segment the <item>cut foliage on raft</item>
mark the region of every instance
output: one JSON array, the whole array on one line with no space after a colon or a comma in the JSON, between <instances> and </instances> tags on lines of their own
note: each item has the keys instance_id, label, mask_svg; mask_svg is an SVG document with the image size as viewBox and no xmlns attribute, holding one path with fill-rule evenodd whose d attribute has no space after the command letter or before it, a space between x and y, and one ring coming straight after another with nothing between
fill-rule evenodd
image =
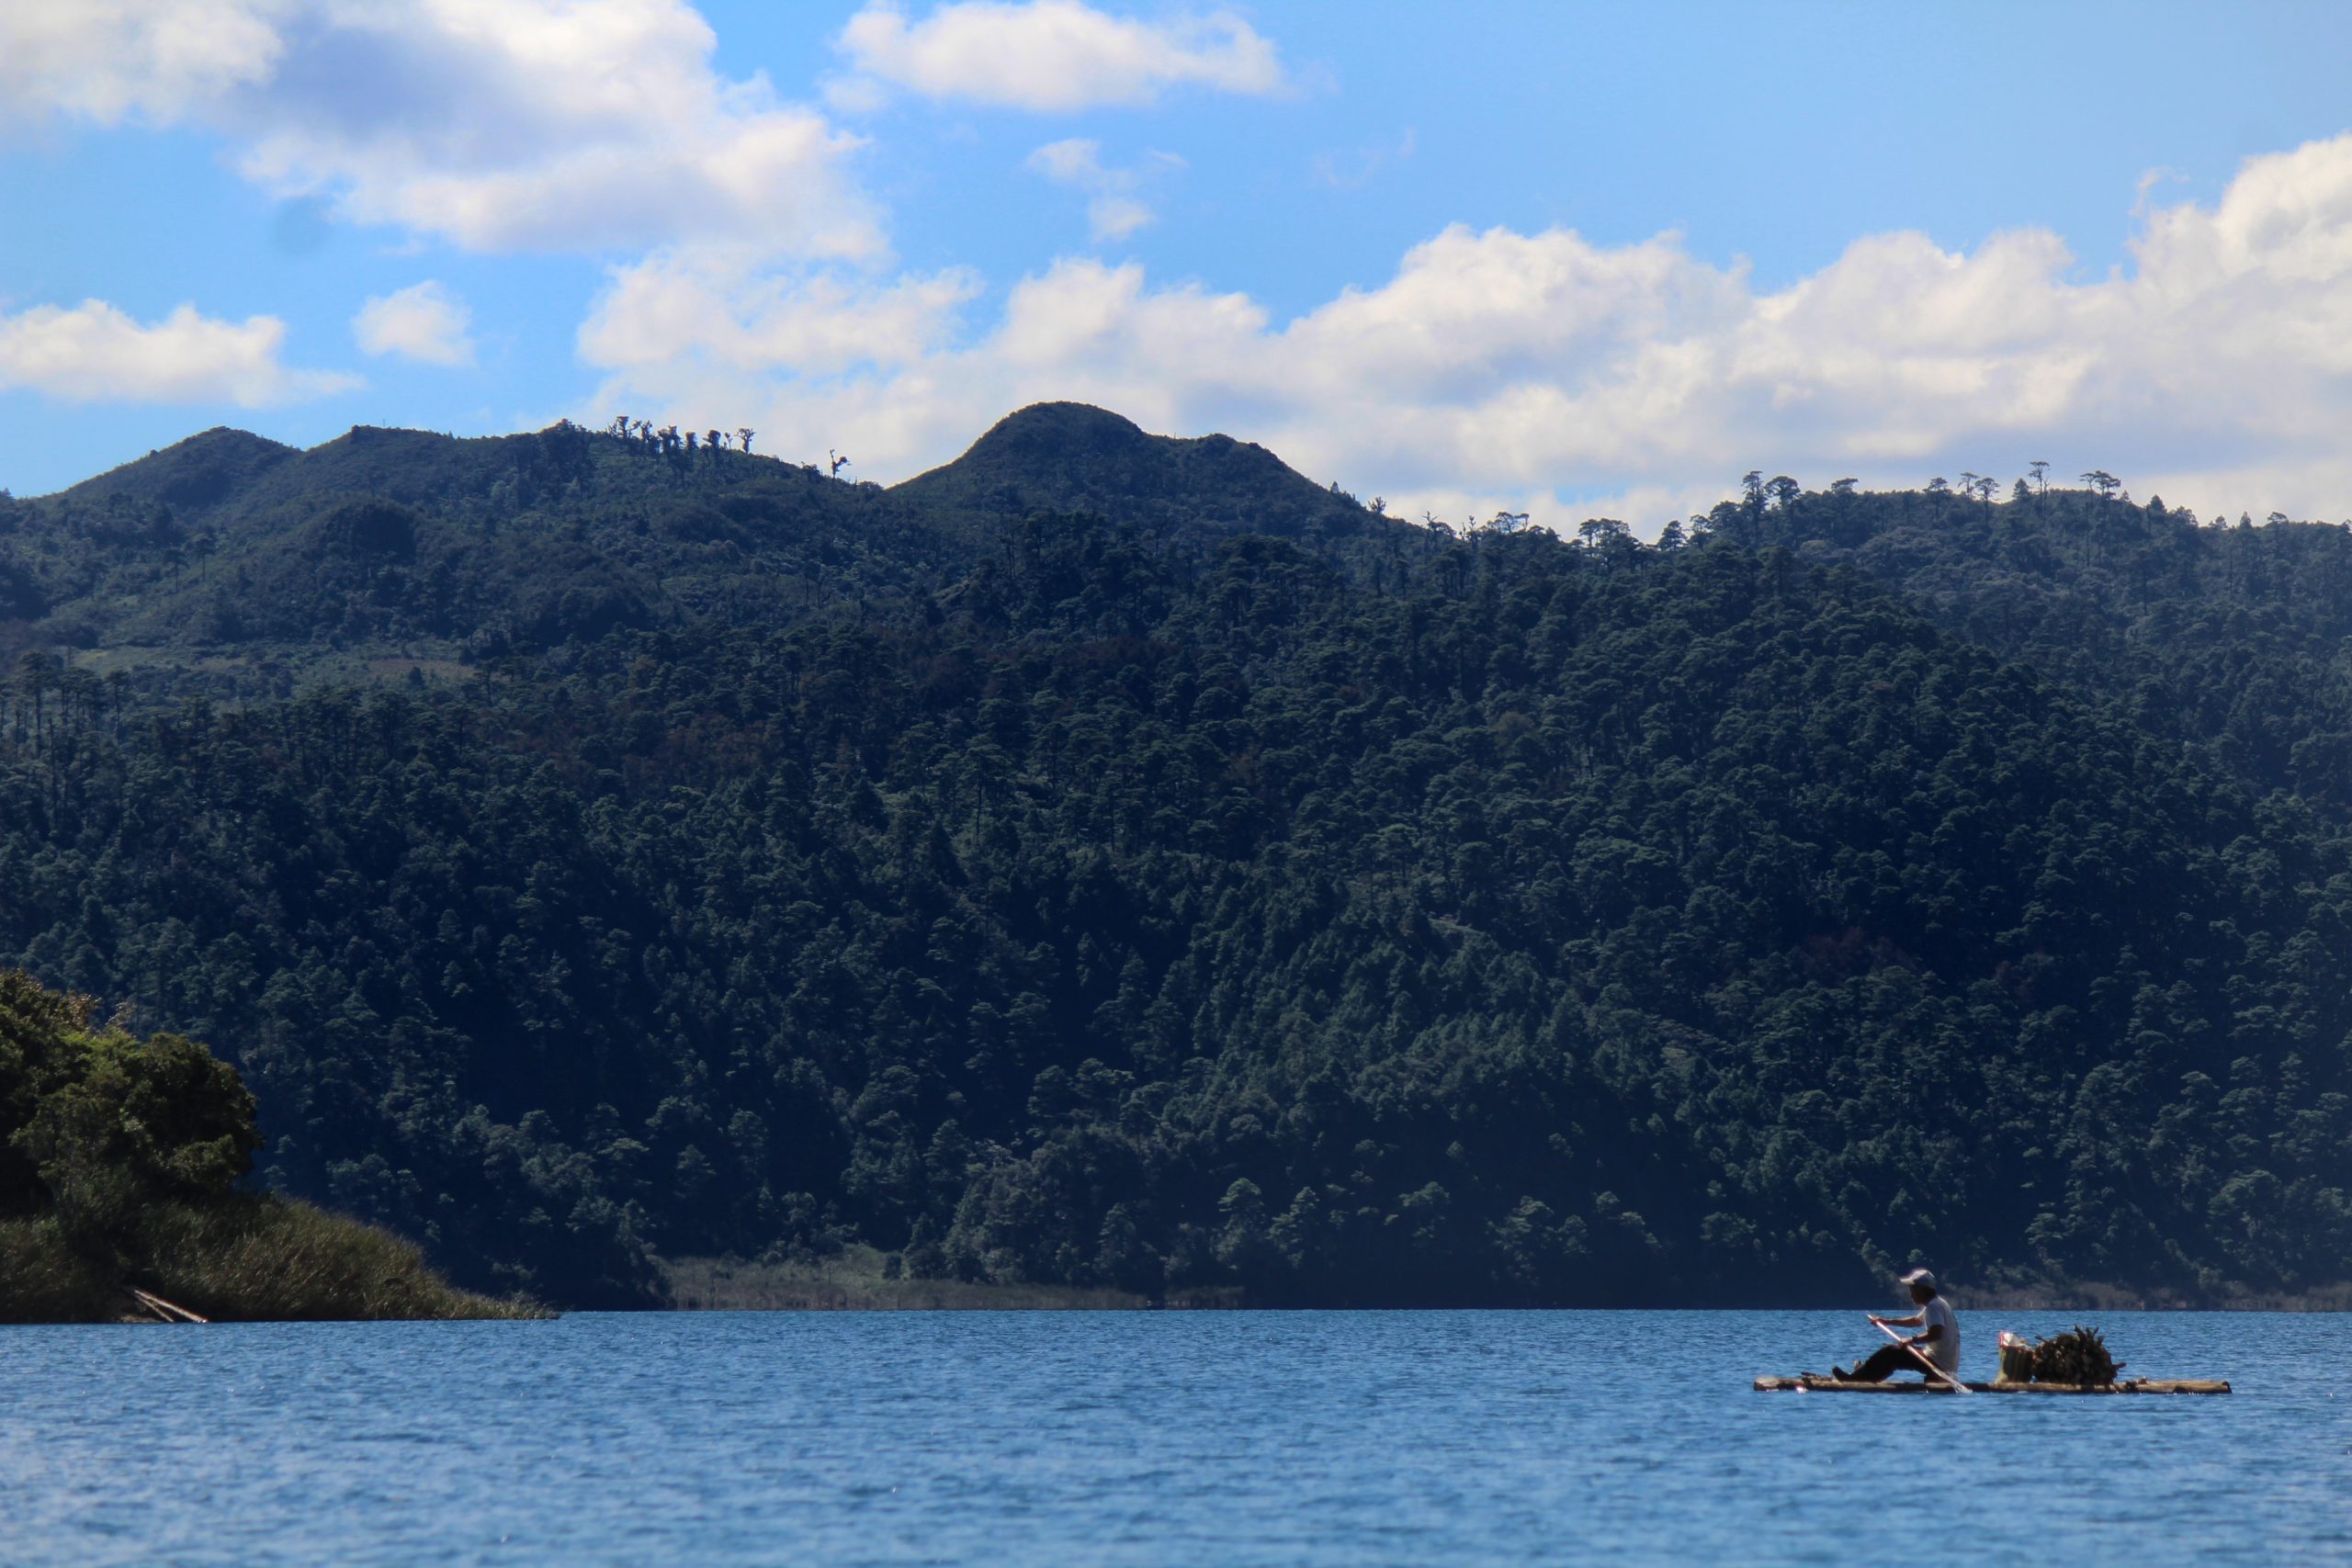
<instances>
[{"instance_id":1,"label":"cut foliage on raft","mask_svg":"<svg viewBox=\"0 0 2352 1568\"><path fill-rule=\"evenodd\" d=\"M2064 1333L2034 1342L2027 1363L2028 1380L2034 1382L2077 1385L2112 1383L2124 1363L2114 1359L2098 1329L2078 1325ZM2004 1379L2010 1378L2008 1351L2013 1337L2004 1336Z\"/></svg>"},{"instance_id":2,"label":"cut foliage on raft","mask_svg":"<svg viewBox=\"0 0 2352 1568\"><path fill-rule=\"evenodd\" d=\"M415 1247L384 1232L278 1196L235 1191L262 1143L251 1098L237 1072L196 1043L168 1032L140 1039L116 1021L95 1024L90 998L55 994L18 972L0 972L0 1322L72 1322L539 1316L535 1307L458 1292L425 1266Z\"/></svg>"}]
</instances>

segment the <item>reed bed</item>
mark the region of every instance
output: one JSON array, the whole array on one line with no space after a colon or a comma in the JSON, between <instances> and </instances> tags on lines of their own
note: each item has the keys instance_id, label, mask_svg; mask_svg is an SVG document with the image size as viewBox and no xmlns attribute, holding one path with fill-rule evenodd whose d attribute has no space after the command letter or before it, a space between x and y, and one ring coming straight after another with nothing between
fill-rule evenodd
<instances>
[{"instance_id":1,"label":"reed bed","mask_svg":"<svg viewBox=\"0 0 2352 1568\"><path fill-rule=\"evenodd\" d=\"M134 1286L216 1321L532 1318L549 1314L528 1301L493 1299L455 1288L432 1270L413 1245L377 1228L276 1195L241 1195L209 1204L161 1203L149 1206L121 1233L98 1244L69 1237L53 1215L0 1221L0 1322L113 1322L137 1315L129 1291Z\"/></svg>"}]
</instances>

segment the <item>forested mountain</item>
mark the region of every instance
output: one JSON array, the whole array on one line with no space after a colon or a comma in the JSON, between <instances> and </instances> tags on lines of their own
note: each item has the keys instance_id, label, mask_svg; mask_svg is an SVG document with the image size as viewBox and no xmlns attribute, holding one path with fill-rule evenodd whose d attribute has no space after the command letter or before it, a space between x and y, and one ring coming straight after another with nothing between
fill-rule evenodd
<instances>
[{"instance_id":1,"label":"forested mountain","mask_svg":"<svg viewBox=\"0 0 2352 1568\"><path fill-rule=\"evenodd\" d=\"M1087 405L1055 403L1031 406L1002 421L956 462L911 479L889 491L893 501L928 517L950 519L984 536L1007 519L1053 513L1081 513L1149 527L1163 539L1203 541L1241 532L1337 544L1385 529L1351 496L1312 485L1265 448L1218 434L1193 440L1151 436L1123 417Z\"/></svg>"},{"instance_id":2,"label":"forested mountain","mask_svg":"<svg viewBox=\"0 0 2352 1568\"><path fill-rule=\"evenodd\" d=\"M2024 491L2004 505L1947 491L1887 493L1785 493L1778 505L1758 497L1718 508L1709 523L1749 546L1783 545L1809 562L1850 564L1903 590L1913 604L1954 633L2088 692L2120 700L2150 730L2192 742L2254 789L2293 793L2339 820L2352 820L2352 525L2216 520L2211 527L2154 498L2144 508L2092 490Z\"/></svg>"},{"instance_id":3,"label":"forested mountain","mask_svg":"<svg viewBox=\"0 0 2352 1568\"><path fill-rule=\"evenodd\" d=\"M308 676L356 677L375 665L436 670L592 640L613 631L724 623L784 627L810 614L894 612L971 570L1006 517L1065 509L1149 526L1173 547L1200 548L1240 531L1319 538L1352 538L1376 523L1358 503L1299 477L1266 451L1219 436L1184 442L1149 436L1116 414L1049 403L1010 415L956 462L889 491L745 451L728 433L593 434L565 423L531 435L461 440L424 432L360 428L305 453L230 429L208 432L50 498L0 503L0 653L71 648L79 668L185 691L198 677L219 695L286 694Z\"/></svg>"},{"instance_id":4,"label":"forested mountain","mask_svg":"<svg viewBox=\"0 0 2352 1568\"><path fill-rule=\"evenodd\" d=\"M380 432L299 456L220 433L11 515L5 561L41 598L0 745L0 956L232 1050L260 1101L269 1180L416 1235L466 1280L575 1304L652 1300L650 1254L820 1252L852 1236L899 1252L911 1271L1164 1288L1233 1283L1269 1302L1653 1302L1735 1282L1743 1301L1825 1301L1917 1256L1962 1280L2094 1280L2197 1296L2352 1278L2352 865L2331 773L2335 529L2211 530L2116 501L2052 492L2007 503L1761 488L1653 547L1614 527L1446 535L1387 521L1235 442L1167 442L1066 404L1016 414L951 468L882 492L730 450L685 456L566 429L500 445ZM220 590L91 520L153 504L246 574L230 597L278 640L238 643L146 607ZM339 660L401 644L427 604L472 679L385 686ZM265 648L291 694L220 704L183 694ZM89 672L137 646L141 680L107 699ZM399 565L343 576L349 552L389 533ZM531 614L613 591L628 613Z\"/></svg>"},{"instance_id":5,"label":"forested mountain","mask_svg":"<svg viewBox=\"0 0 2352 1568\"><path fill-rule=\"evenodd\" d=\"M591 639L619 628L675 625L713 616L786 622L814 601L902 601L913 578L956 559L952 543L873 502L873 492L737 449L692 452L560 426L535 435L461 441L425 433L360 428L308 453L290 453L234 432L214 431L59 495L0 510L0 577L16 585L21 644L107 651L98 663L136 677L209 672L224 694L288 689L310 673L355 674L368 658L405 655L439 666Z\"/></svg>"}]
</instances>

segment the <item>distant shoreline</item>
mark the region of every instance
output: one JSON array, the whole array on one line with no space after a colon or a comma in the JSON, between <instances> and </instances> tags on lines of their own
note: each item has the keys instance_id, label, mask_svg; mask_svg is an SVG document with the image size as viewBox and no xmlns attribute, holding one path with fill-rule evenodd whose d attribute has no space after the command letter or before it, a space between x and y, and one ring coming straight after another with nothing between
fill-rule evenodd
<instances>
[{"instance_id":1,"label":"distant shoreline","mask_svg":"<svg viewBox=\"0 0 2352 1568\"><path fill-rule=\"evenodd\" d=\"M675 1311L1054 1311L1191 1310L1237 1307L1243 1304L1238 1290L1216 1288L1174 1292L1159 1302L1129 1291L1040 1283L1004 1283L910 1278L889 1272L895 1256L855 1244L827 1258L770 1262L720 1258L679 1258L662 1263L664 1280Z\"/></svg>"},{"instance_id":2,"label":"distant shoreline","mask_svg":"<svg viewBox=\"0 0 2352 1568\"><path fill-rule=\"evenodd\" d=\"M722 1258L678 1258L662 1263L673 1311L968 1311L1412 1310L1388 1307L1251 1302L1236 1287L1211 1287L1174 1292L1160 1300L1114 1289L1026 1282L1010 1283L910 1278L888 1272L895 1256L861 1244L825 1258L768 1262ZM2324 1313L2352 1311L2352 1282L2292 1293L2244 1292L2188 1299L2097 1283L1972 1289L1954 1286L1952 1302L1962 1312L2248 1312ZM1701 1301L1675 1301L1621 1310L1707 1310ZM1814 1308L1744 1307L1721 1310L1833 1310L1869 1303L1840 1299ZM1507 1303L1459 1310L1519 1310Z\"/></svg>"},{"instance_id":3,"label":"distant shoreline","mask_svg":"<svg viewBox=\"0 0 2352 1568\"><path fill-rule=\"evenodd\" d=\"M2186 1298L2165 1292L2144 1292L2109 1285L2029 1286L1977 1290L1953 1288L1953 1303L1962 1310L2122 1312L2235 1312L2326 1313L2352 1311L2352 1282L2290 1292L2236 1292Z\"/></svg>"}]
</instances>

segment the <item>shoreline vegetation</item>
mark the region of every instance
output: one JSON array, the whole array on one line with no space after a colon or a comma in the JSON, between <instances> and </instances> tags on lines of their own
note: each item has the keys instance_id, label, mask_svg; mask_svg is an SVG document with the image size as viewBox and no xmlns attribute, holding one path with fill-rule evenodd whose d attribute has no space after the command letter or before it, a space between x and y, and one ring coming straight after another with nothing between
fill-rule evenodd
<instances>
[{"instance_id":1,"label":"shoreline vegetation","mask_svg":"<svg viewBox=\"0 0 2352 1568\"><path fill-rule=\"evenodd\" d=\"M54 993L20 972L0 972L0 1323L150 1322L134 1291L213 1321L503 1318L548 1315L526 1301L496 1300L456 1289L427 1265L417 1247L389 1233L282 1196L236 1190L262 1144L252 1098L237 1072L195 1042L166 1032L140 1039L116 1021L95 1024L91 998Z\"/></svg>"},{"instance_id":2,"label":"shoreline vegetation","mask_svg":"<svg viewBox=\"0 0 2352 1568\"><path fill-rule=\"evenodd\" d=\"M2114 1284L2086 1283L2017 1286L1972 1290L1955 1288L1951 1293L1958 1311L2077 1312L2256 1312L2301 1314L2352 1311L2352 1281L2288 1292L2245 1291L2224 1292L2192 1297L2164 1291L2140 1291Z\"/></svg>"},{"instance_id":3,"label":"shoreline vegetation","mask_svg":"<svg viewBox=\"0 0 2352 1568\"><path fill-rule=\"evenodd\" d=\"M143 1296L210 1321L515 1319L553 1315L522 1297L492 1298L452 1286L407 1239L284 1195L237 1190L262 1144L252 1098L237 1071L197 1043L166 1032L138 1038L117 1019L97 1025L92 998L49 991L23 971L0 971L0 1324L153 1322ZM751 1259L692 1256L659 1262L660 1299L676 1311L1196 1310L1311 1304L1299 1295L1262 1302L1238 1285L1196 1285L1155 1295L1111 1286L910 1276L904 1254L851 1241L821 1255ZM1966 1310L2055 1311L2230 1310L2303 1312L2352 1310L2352 1282L2283 1293L2220 1289L2191 1298L2099 1282L2010 1283L1954 1292Z\"/></svg>"},{"instance_id":4,"label":"shoreline vegetation","mask_svg":"<svg viewBox=\"0 0 2352 1568\"><path fill-rule=\"evenodd\" d=\"M1174 1292L1159 1300L1125 1290L1031 1282L1006 1283L907 1277L899 1270L899 1255L855 1243L825 1258L772 1261L694 1258L666 1260L661 1267L673 1311L939 1311L1216 1309L1247 1305L1239 1290L1215 1287Z\"/></svg>"},{"instance_id":5,"label":"shoreline vegetation","mask_svg":"<svg viewBox=\"0 0 2352 1568\"><path fill-rule=\"evenodd\" d=\"M415 1246L379 1229L277 1195L238 1193L212 1205L163 1204L150 1208L104 1249L77 1245L53 1215L0 1221L0 1324L150 1323L131 1292L139 1290L214 1322L514 1319L555 1316L527 1302L491 1298L455 1288L427 1265Z\"/></svg>"},{"instance_id":6,"label":"shoreline vegetation","mask_svg":"<svg viewBox=\"0 0 2352 1568\"><path fill-rule=\"evenodd\" d=\"M1042 1282L997 1282L907 1277L899 1255L854 1243L828 1257L781 1260L689 1257L660 1261L669 1311L1092 1311L1165 1310L1335 1310L1333 1303L1253 1301L1244 1290L1221 1286L1176 1291L1158 1299L1135 1292ZM1964 1312L2254 1312L2315 1313L2352 1311L2352 1282L2289 1293L2236 1292L2190 1298L2096 1281L1953 1289L1954 1304ZM1525 1304L1497 1303L1480 1310L1518 1310Z\"/></svg>"}]
</instances>

